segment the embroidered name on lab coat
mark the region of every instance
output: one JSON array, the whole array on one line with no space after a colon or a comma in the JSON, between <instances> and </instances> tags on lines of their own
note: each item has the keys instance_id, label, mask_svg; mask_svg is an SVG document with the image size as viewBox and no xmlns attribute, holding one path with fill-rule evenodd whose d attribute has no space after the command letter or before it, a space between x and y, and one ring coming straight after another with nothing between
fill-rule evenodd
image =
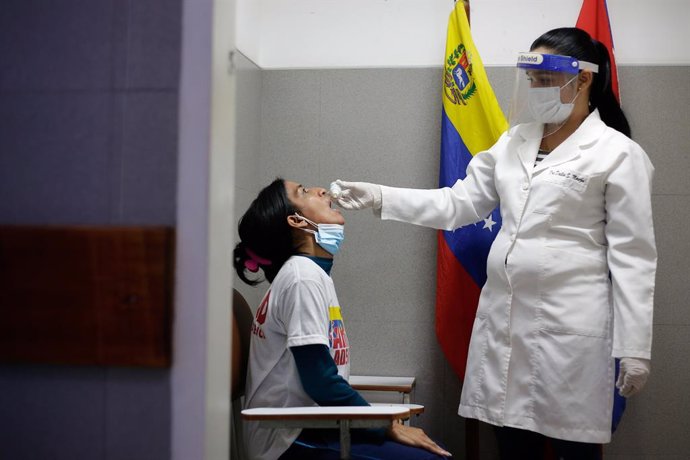
<instances>
[{"instance_id":1,"label":"embroidered name on lab coat","mask_svg":"<svg viewBox=\"0 0 690 460\"><path fill-rule=\"evenodd\" d=\"M551 169L547 171L546 181L581 192L582 192L586 189L589 177L578 172L570 170L558 169Z\"/></svg>"}]
</instances>

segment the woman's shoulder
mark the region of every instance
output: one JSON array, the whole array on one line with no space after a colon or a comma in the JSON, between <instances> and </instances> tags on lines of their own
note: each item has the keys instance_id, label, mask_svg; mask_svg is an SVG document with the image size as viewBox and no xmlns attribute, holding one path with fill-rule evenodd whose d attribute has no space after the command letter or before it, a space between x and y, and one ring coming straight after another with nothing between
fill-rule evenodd
<instances>
[{"instance_id":1,"label":"woman's shoulder","mask_svg":"<svg viewBox=\"0 0 690 460\"><path fill-rule=\"evenodd\" d=\"M609 126L602 120L597 108L587 118L583 124L587 132L592 133L597 139L623 146L629 146L636 150L644 151L634 140L625 134Z\"/></svg>"},{"instance_id":2,"label":"woman's shoulder","mask_svg":"<svg viewBox=\"0 0 690 460\"><path fill-rule=\"evenodd\" d=\"M592 158L595 158L600 167L610 173L620 170L627 170L627 168L633 168L640 171L647 171L647 175L652 176L655 169L651 160L645 150L634 140L622 133L606 125L602 134L596 141Z\"/></svg>"},{"instance_id":3,"label":"woman's shoulder","mask_svg":"<svg viewBox=\"0 0 690 460\"><path fill-rule=\"evenodd\" d=\"M317 264L305 257L299 256L293 256L285 262L279 271L271 286L272 293L272 299L279 303L286 305L291 305L290 299L300 298L303 299L327 299L334 291L334 287L331 280L327 275L322 276L318 271L324 272Z\"/></svg>"},{"instance_id":4,"label":"woman's shoulder","mask_svg":"<svg viewBox=\"0 0 690 460\"><path fill-rule=\"evenodd\" d=\"M636 158L648 158L648 155L642 146L634 140L617 130L606 125L603 136L601 136L600 140L605 142L609 145L613 147L623 155Z\"/></svg>"}]
</instances>

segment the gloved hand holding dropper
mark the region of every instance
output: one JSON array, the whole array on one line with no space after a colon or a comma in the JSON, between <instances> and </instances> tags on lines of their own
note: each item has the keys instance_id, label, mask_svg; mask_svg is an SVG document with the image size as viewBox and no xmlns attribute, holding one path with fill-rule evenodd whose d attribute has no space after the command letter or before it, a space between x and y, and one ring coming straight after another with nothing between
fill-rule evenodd
<instances>
[{"instance_id":1,"label":"gloved hand holding dropper","mask_svg":"<svg viewBox=\"0 0 690 460\"><path fill-rule=\"evenodd\" d=\"M363 182L347 182L339 179L331 183L329 192L331 196L335 201L337 205L347 210L359 210L371 207L375 210L380 210L382 205L382 196L381 185Z\"/></svg>"}]
</instances>

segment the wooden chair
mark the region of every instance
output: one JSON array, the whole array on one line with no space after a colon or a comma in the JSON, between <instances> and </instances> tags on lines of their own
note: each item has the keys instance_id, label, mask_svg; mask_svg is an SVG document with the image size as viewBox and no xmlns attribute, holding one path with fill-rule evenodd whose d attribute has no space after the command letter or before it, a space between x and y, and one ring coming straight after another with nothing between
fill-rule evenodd
<instances>
[{"instance_id":1,"label":"wooden chair","mask_svg":"<svg viewBox=\"0 0 690 460\"><path fill-rule=\"evenodd\" d=\"M231 371L231 398L233 401L244 395L245 386L245 382L248 366L248 361L251 331L251 325L253 318L251 310L247 302L239 291L233 289L232 312L232 326Z\"/></svg>"},{"instance_id":2,"label":"wooden chair","mask_svg":"<svg viewBox=\"0 0 690 460\"><path fill-rule=\"evenodd\" d=\"M337 428L340 432L340 459L348 459L350 455L350 428L378 428L387 427L397 420L408 420L412 414L418 415L424 411L424 407L420 405L382 404L362 407L348 406L320 407L322 406L280 408L255 408L242 410L242 420L257 421L266 427L283 428ZM233 293L233 314L231 326L233 330L231 374L232 385L231 392L233 401L238 401L239 395L243 394L246 375L252 317L251 311L246 301L236 289ZM240 437L233 444L242 442Z\"/></svg>"},{"instance_id":3,"label":"wooden chair","mask_svg":"<svg viewBox=\"0 0 690 460\"><path fill-rule=\"evenodd\" d=\"M247 458L244 446L241 419L241 411L243 403L242 396L244 396L251 333L252 313L248 304L242 295L237 290L233 290L231 327L232 333L231 356L231 441L231 460L243 460Z\"/></svg>"}]
</instances>

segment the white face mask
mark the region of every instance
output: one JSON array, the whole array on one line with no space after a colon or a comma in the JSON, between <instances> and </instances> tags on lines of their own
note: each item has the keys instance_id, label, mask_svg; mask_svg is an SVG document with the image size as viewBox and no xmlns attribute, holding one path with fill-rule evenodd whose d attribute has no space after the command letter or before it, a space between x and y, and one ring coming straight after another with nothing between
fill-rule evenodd
<instances>
[{"instance_id":1,"label":"white face mask","mask_svg":"<svg viewBox=\"0 0 690 460\"><path fill-rule=\"evenodd\" d=\"M548 124L559 124L567 120L574 108L574 102L579 94L578 91L570 103L565 103L561 102L560 90L570 84L576 77L575 77L561 87L537 87L528 89L528 105L530 110L536 121Z\"/></svg>"}]
</instances>

